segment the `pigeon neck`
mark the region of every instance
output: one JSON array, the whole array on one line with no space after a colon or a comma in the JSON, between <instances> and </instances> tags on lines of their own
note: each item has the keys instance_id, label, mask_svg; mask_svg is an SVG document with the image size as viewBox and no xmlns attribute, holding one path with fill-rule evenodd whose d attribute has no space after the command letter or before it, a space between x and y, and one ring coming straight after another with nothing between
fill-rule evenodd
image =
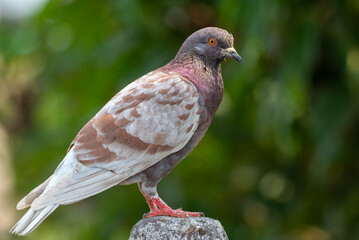
<instances>
[{"instance_id":1,"label":"pigeon neck","mask_svg":"<svg viewBox=\"0 0 359 240\"><path fill-rule=\"evenodd\" d=\"M219 105L222 99L223 95L223 82L222 80L220 63L214 63L212 64L206 63L197 57L190 54L185 54L181 55L177 55L169 64L164 67L169 70L180 74L190 80L197 88L203 97L204 97L205 103L209 113L213 116Z\"/></svg>"},{"instance_id":2,"label":"pigeon neck","mask_svg":"<svg viewBox=\"0 0 359 240\"><path fill-rule=\"evenodd\" d=\"M219 74L221 76L221 71L220 62L216 61L208 62L205 61L199 57L192 54L186 53L188 54L179 54L168 64L173 71L179 72L184 75L193 82L198 81L199 79L203 80L204 79L217 79ZM204 81L208 83L211 81Z\"/></svg>"}]
</instances>

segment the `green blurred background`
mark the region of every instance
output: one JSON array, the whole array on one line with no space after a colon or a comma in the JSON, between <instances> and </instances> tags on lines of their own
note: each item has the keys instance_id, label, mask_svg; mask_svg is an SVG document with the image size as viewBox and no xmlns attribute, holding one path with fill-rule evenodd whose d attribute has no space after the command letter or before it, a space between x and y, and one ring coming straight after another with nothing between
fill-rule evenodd
<instances>
[{"instance_id":1,"label":"green blurred background","mask_svg":"<svg viewBox=\"0 0 359 240\"><path fill-rule=\"evenodd\" d=\"M196 30L206 26L219 26L234 34L236 48L243 59L242 64L230 60L222 64L225 92L224 99L208 132L196 149L159 184L159 193L170 206L192 211L202 211L208 216L221 221L230 239L281 240L355 240L359 238L359 1L260 0L166 1L114 0L97 1L81 0L0 0L0 202L0 239L34 239L38 240L75 239L128 239L131 228L149 209L136 185L116 187L76 204L60 207L33 233L24 238L7 235L8 230L25 211L15 212L16 202L49 176L63 158L70 143L82 126L116 93L133 80L171 60L187 36Z\"/></svg>"}]
</instances>

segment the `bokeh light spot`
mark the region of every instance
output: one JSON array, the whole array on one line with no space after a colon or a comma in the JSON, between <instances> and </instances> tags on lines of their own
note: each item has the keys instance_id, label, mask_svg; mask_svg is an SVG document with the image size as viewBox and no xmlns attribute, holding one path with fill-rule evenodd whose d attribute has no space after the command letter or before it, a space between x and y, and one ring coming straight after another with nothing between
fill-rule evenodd
<instances>
[{"instance_id":1,"label":"bokeh light spot","mask_svg":"<svg viewBox=\"0 0 359 240\"><path fill-rule=\"evenodd\" d=\"M46 41L47 45L49 49L55 52L58 52L66 50L71 44L73 39L73 32L71 28L69 26L65 25L58 25L60 26L56 26L49 30Z\"/></svg>"},{"instance_id":2,"label":"bokeh light spot","mask_svg":"<svg viewBox=\"0 0 359 240\"><path fill-rule=\"evenodd\" d=\"M250 166L238 166L231 171L230 176L230 182L234 189L241 192L245 192L250 191L254 189L256 184L257 184L259 173L258 169L254 167Z\"/></svg>"},{"instance_id":3,"label":"bokeh light spot","mask_svg":"<svg viewBox=\"0 0 359 240\"><path fill-rule=\"evenodd\" d=\"M265 205L259 202L248 202L244 207L243 215L245 222L249 225L253 227L260 227L266 224L267 221L269 216L268 209Z\"/></svg>"},{"instance_id":4,"label":"bokeh light spot","mask_svg":"<svg viewBox=\"0 0 359 240\"><path fill-rule=\"evenodd\" d=\"M290 200L291 200L294 195L295 191L295 187L293 183L287 179L283 177L277 173L273 172L270 172L265 175L262 178L259 186L261 194L268 199L274 200L278 202L286 202Z\"/></svg>"},{"instance_id":5,"label":"bokeh light spot","mask_svg":"<svg viewBox=\"0 0 359 240\"><path fill-rule=\"evenodd\" d=\"M358 48L354 48L350 50L349 51L347 55L347 66L349 70L350 71L354 73L359 75L359 50Z\"/></svg>"},{"instance_id":6,"label":"bokeh light spot","mask_svg":"<svg viewBox=\"0 0 359 240\"><path fill-rule=\"evenodd\" d=\"M330 239L330 235L328 233L321 229L317 227L310 227L306 229L300 234L300 236L299 240L328 240Z\"/></svg>"}]
</instances>

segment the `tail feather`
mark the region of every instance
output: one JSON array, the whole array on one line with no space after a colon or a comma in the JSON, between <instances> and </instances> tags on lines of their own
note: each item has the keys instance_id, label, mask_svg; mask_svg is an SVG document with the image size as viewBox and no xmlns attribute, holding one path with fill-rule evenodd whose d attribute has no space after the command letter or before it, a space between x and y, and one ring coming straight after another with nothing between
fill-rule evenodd
<instances>
[{"instance_id":1,"label":"tail feather","mask_svg":"<svg viewBox=\"0 0 359 240\"><path fill-rule=\"evenodd\" d=\"M42 194L48 185L53 176L52 174L45 182L44 182L34 189L27 195L22 199L21 199L17 205L17 210L21 210L31 206L32 202L38 197Z\"/></svg>"},{"instance_id":2,"label":"tail feather","mask_svg":"<svg viewBox=\"0 0 359 240\"><path fill-rule=\"evenodd\" d=\"M60 205L55 204L57 205L50 205L43 208L39 210L33 210L30 208L25 214L15 225L10 231L12 233L17 234L21 236L26 235L30 233L44 220Z\"/></svg>"}]
</instances>

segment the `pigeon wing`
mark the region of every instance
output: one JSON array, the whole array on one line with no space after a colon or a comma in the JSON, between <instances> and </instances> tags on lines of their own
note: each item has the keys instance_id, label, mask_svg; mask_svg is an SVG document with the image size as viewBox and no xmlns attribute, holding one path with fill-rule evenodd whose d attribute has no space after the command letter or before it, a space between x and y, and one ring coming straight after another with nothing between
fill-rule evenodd
<instances>
[{"instance_id":1,"label":"pigeon wing","mask_svg":"<svg viewBox=\"0 0 359 240\"><path fill-rule=\"evenodd\" d=\"M98 114L85 125L72 143L65 158L58 168L44 192L32 203L31 207L36 210L52 204L67 204L75 202L103 191L140 172L150 167L165 157L182 149L190 139L198 126L199 115L202 110L201 97L198 93L196 88L190 81L175 73L169 72L165 73L157 70L146 75L131 83L116 95L100 110Z\"/></svg>"}]
</instances>

